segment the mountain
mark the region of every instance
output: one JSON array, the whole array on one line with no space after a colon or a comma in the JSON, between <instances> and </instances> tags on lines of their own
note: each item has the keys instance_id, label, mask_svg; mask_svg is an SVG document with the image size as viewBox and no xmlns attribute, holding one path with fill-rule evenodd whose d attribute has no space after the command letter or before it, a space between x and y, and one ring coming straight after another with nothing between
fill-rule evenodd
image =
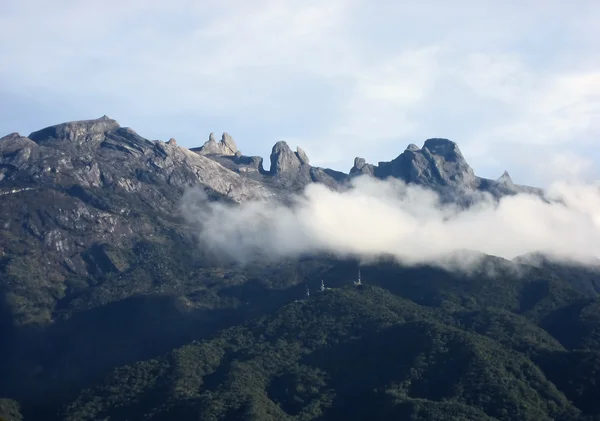
<instances>
[{"instance_id":1,"label":"mountain","mask_svg":"<svg viewBox=\"0 0 600 421\"><path fill-rule=\"evenodd\" d=\"M343 419L374 414L384 418L437 419L448 413L458 419L582 419L600 415L593 397L599 390L588 373L598 373L599 323L595 313L600 275L591 269L550 262L483 257L480 269L466 276L427 266L408 268L383 260L363 269L367 286L359 291L352 286L358 262L323 255L239 265L222 259L197 242L180 211L181 197L190 186L201 188L211 201L235 204L255 199L283 200L314 182L343 191L355 176L392 177L436 190L447 200L468 203L477 193L486 192L495 197L523 192L542 194L541 190L514 184L507 174L495 181L477 177L452 140L428 139L421 148L411 144L397 159L372 165L357 157L349 174L313 166L305 152L280 140L272 148L268 171L260 157L243 155L226 132L218 142L212 133L202 147L189 149L178 146L176 140L148 140L106 116L98 119L59 124L22 136L15 132L0 139L0 357L0 416L9 419L146 419ZM317 295L320 278L335 289ZM308 302L299 301L308 285L313 291Z\"/></svg>"},{"instance_id":2,"label":"mountain","mask_svg":"<svg viewBox=\"0 0 600 421\"><path fill-rule=\"evenodd\" d=\"M351 178L362 173L371 173L378 178L397 177L407 182L424 185L458 198L468 191L487 191L497 196L531 189L500 181L487 180L475 176L455 143L444 139L428 139L421 150L413 145L393 161L373 167L358 158L349 174L311 166L305 152L298 148L294 153L284 141L275 143L270 156L271 165L268 171L263 168L262 158L243 156L230 136L226 133L218 143L212 134L204 146L190 150L178 146L174 138L167 142L147 140L104 115L101 119L65 123L39 130L26 137L14 133L0 139L0 192L2 196L3 236L0 252L12 257L0 267L6 274L20 279L19 283L42 282L47 296L37 298L35 304L16 290L11 308L17 320L25 322L48 322L52 320L52 310L69 288L67 279L77 279L75 289L82 287L80 278L122 272L131 266L129 251L140 241L154 243L177 241L188 234L179 214L179 201L185 188L199 185L212 199L237 203L252 199L283 198L314 182L324 184L334 189L344 189ZM38 276L25 276L22 270L43 260Z\"/></svg>"},{"instance_id":3,"label":"mountain","mask_svg":"<svg viewBox=\"0 0 600 421\"><path fill-rule=\"evenodd\" d=\"M119 419L277 420L310 419L323 420L354 419L459 420L467 419L504 420L564 420L585 419L581 410L598 411L592 396L596 388L580 370L598 366L600 353L587 351L587 361L578 360L581 351L570 351L532 320L530 314L539 311L553 315L542 303L521 298L519 306L532 308L517 314L505 308L462 307L448 308L420 304L375 286L366 286L360 290L347 285L311 295L309 300L289 303L274 314L225 330L213 338L187 345L157 358L117 369L95 388L83 392L65 411L65 420ZM370 279L378 275L376 269L367 273ZM561 361L562 367L553 366L549 361ZM588 390L582 397L581 388L587 386ZM579 366L576 373L568 371Z\"/></svg>"},{"instance_id":4,"label":"mountain","mask_svg":"<svg viewBox=\"0 0 600 421\"><path fill-rule=\"evenodd\" d=\"M412 143L401 155L389 162L381 162L376 166L366 163L364 159L360 158L355 159L354 165L350 171L350 175L360 175L367 174L383 179L390 177L397 178L409 183L425 186L434 190L441 194L443 198L455 201L474 191L480 191L489 193L496 197L520 193L543 194L540 189L513 184L507 172L497 180L493 180L477 177L463 156L457 144L447 139L438 138L426 139L422 149Z\"/></svg>"}]
</instances>

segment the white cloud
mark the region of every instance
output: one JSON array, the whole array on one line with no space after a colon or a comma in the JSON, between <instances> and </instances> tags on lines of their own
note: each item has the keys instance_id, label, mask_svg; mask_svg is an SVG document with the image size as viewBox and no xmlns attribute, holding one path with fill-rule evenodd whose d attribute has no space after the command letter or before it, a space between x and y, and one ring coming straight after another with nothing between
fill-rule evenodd
<instances>
[{"instance_id":1,"label":"white cloud","mask_svg":"<svg viewBox=\"0 0 600 421\"><path fill-rule=\"evenodd\" d=\"M243 262L260 257L273 259L309 254L331 253L336 256L366 258L393 256L405 264L442 263L450 254L468 250L504 257L510 259L523 254L541 252L566 258L586 261L591 257L600 258L600 188L593 186L556 184L549 192L550 203L537 196L522 194L501 199L499 203L485 199L467 210L451 205L442 205L433 192L397 181L383 181L367 177L355 178L351 190L338 193L318 184L308 185L302 195L296 196L291 207L270 201L255 201L233 206L221 203L208 203L193 190L184 197L183 214L198 230L199 237L209 249L220 255L227 255Z\"/></svg>"}]
</instances>

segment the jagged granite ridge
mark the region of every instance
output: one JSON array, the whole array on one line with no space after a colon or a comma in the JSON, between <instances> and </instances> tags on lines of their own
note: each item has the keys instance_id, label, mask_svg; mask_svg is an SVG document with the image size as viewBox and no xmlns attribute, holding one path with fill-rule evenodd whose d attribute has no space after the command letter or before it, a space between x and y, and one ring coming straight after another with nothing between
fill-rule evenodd
<instances>
[{"instance_id":1,"label":"jagged granite ridge","mask_svg":"<svg viewBox=\"0 0 600 421\"><path fill-rule=\"evenodd\" d=\"M441 194L444 199L452 201L460 201L467 195L474 192L486 192L497 198L518 193L527 193L542 195L544 191L536 188L514 184L506 172L499 180L491 180L476 176L473 170L465 159L457 144L449 139L439 138L426 139L422 148L411 143L404 152L390 162L379 162L377 166L367 163L361 158L356 158L353 166L350 171L350 176L371 175L381 179L392 177L400 179L406 182L425 186L434 190Z\"/></svg>"}]
</instances>

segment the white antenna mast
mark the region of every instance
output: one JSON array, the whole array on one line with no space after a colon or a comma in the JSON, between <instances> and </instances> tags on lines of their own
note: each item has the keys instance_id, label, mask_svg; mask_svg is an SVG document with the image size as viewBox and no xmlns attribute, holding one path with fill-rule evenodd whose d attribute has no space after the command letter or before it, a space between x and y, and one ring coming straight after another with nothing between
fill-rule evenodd
<instances>
[{"instance_id":1,"label":"white antenna mast","mask_svg":"<svg viewBox=\"0 0 600 421\"><path fill-rule=\"evenodd\" d=\"M361 278L360 267L358 270L358 276L357 281L356 281L353 283L357 286L362 286L362 282Z\"/></svg>"}]
</instances>

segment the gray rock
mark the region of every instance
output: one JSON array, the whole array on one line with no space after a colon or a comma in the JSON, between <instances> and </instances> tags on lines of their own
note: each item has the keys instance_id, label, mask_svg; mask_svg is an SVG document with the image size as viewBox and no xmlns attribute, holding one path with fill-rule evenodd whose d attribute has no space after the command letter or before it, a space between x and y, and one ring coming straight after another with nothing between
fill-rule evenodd
<instances>
[{"instance_id":1,"label":"gray rock","mask_svg":"<svg viewBox=\"0 0 600 421\"><path fill-rule=\"evenodd\" d=\"M507 171L505 171L502 176L497 179L498 182L511 186L514 186L512 179Z\"/></svg>"},{"instance_id":2,"label":"gray rock","mask_svg":"<svg viewBox=\"0 0 600 421\"><path fill-rule=\"evenodd\" d=\"M116 122L105 115L98 119L69 122L53 126L32 133L27 137L37 143L52 141L89 142L101 139L104 133L116 130L121 126Z\"/></svg>"},{"instance_id":3,"label":"gray rock","mask_svg":"<svg viewBox=\"0 0 600 421\"><path fill-rule=\"evenodd\" d=\"M426 140L422 149L412 144L399 156L391 162L381 162L374 170L375 175L380 178L395 177L403 180L408 183L420 184L440 191L451 189L467 190L477 188L478 180L472 169L467 163L456 143L446 139L435 138Z\"/></svg>"},{"instance_id":4,"label":"gray rock","mask_svg":"<svg viewBox=\"0 0 600 421\"><path fill-rule=\"evenodd\" d=\"M456 188L458 187L470 189L477 187L477 181L472 168L468 165L456 143L446 139L427 139L421 151L426 158L432 170L433 179L428 180L431 186L440 181L443 185ZM420 152L413 152L417 154Z\"/></svg>"},{"instance_id":5,"label":"gray rock","mask_svg":"<svg viewBox=\"0 0 600 421\"><path fill-rule=\"evenodd\" d=\"M253 197L261 198L273 195L268 188L253 180L247 179L206 157L177 146L173 140L166 144L158 141L152 142L143 138L130 128L122 128L113 120L104 117L97 120L64 123L34 132L31 139L12 134L0 140L0 166L4 168L2 176L4 181L27 178L40 179L51 178L53 183L66 186L75 183L85 187L99 187L105 185L115 185L128 192L140 192L143 183L159 190L168 185L181 189L193 185L202 185L237 202ZM234 154L238 152L234 141L225 133L219 144L222 152Z\"/></svg>"},{"instance_id":6,"label":"gray rock","mask_svg":"<svg viewBox=\"0 0 600 421\"><path fill-rule=\"evenodd\" d=\"M350 175L354 176L363 175L368 175L373 176L375 172L373 165L366 163L365 158L355 157L354 164L350 171Z\"/></svg>"},{"instance_id":7,"label":"gray rock","mask_svg":"<svg viewBox=\"0 0 600 421\"><path fill-rule=\"evenodd\" d=\"M270 172L273 175L277 175L288 174L286 175L294 174L298 172L302 163L298 155L293 152L285 141L279 141L273 146L270 158L271 165Z\"/></svg>"},{"instance_id":8,"label":"gray rock","mask_svg":"<svg viewBox=\"0 0 600 421\"><path fill-rule=\"evenodd\" d=\"M232 156L239 152L237 146L234 141L232 137L227 133L223 133L221 140L217 142L213 133L209 134L209 139L202 147L190 149L200 155L211 155Z\"/></svg>"},{"instance_id":9,"label":"gray rock","mask_svg":"<svg viewBox=\"0 0 600 421\"><path fill-rule=\"evenodd\" d=\"M222 138L220 142L223 146L223 148L225 151L224 155L228 155L231 154L235 155L237 151L238 153L238 148L235 142L231 136L227 133L223 133Z\"/></svg>"},{"instance_id":10,"label":"gray rock","mask_svg":"<svg viewBox=\"0 0 600 421\"><path fill-rule=\"evenodd\" d=\"M297 147L296 155L300 161L301 164L305 165L309 165L309 159L307 155L304 150L303 150L299 147Z\"/></svg>"}]
</instances>

